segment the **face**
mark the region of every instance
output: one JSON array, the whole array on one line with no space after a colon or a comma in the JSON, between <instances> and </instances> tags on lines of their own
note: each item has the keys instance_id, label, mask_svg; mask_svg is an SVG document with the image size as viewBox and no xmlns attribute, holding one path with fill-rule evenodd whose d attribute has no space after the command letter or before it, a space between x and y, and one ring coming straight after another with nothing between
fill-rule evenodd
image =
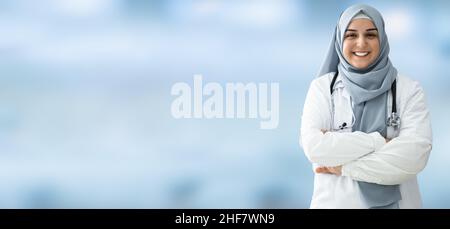
<instances>
[{"instance_id":1,"label":"face","mask_svg":"<svg viewBox=\"0 0 450 229\"><path fill-rule=\"evenodd\" d=\"M344 34L343 49L343 54L348 63L354 67L358 69L365 69L372 63L376 60L380 52L380 48L378 31L370 19L358 19L352 20Z\"/></svg>"}]
</instances>

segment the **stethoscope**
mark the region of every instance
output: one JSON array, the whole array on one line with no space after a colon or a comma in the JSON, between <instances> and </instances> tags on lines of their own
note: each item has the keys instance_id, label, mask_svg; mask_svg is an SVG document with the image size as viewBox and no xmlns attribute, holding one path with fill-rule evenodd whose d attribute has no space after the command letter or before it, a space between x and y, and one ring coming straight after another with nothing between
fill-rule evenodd
<instances>
[{"instance_id":1,"label":"stethoscope","mask_svg":"<svg viewBox=\"0 0 450 229\"><path fill-rule=\"evenodd\" d=\"M393 127L395 132L398 133L401 122L400 116L397 114L396 101L396 80L394 80L391 86L392 98L392 111L386 121L386 125L389 127ZM331 100L332 108L332 122L334 125L334 119L335 109L333 97L333 90L338 74L337 70L331 82L330 87ZM341 131L345 129L352 128L355 122L355 116L353 112L352 113L352 122L350 126L348 126L346 122L345 122L340 125L339 125L338 129L333 129L333 131Z\"/></svg>"}]
</instances>

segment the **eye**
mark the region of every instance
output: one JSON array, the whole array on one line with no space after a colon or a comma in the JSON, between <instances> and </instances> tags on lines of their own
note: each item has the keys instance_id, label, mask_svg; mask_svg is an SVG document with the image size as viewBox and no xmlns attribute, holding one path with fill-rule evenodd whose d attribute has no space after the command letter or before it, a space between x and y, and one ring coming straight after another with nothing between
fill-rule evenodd
<instances>
[{"instance_id":1,"label":"eye","mask_svg":"<svg viewBox=\"0 0 450 229\"><path fill-rule=\"evenodd\" d=\"M355 33L348 33L346 34L345 34L344 38L349 38L350 39L358 37L357 36L357 34Z\"/></svg>"},{"instance_id":2,"label":"eye","mask_svg":"<svg viewBox=\"0 0 450 229\"><path fill-rule=\"evenodd\" d=\"M373 39L378 37L378 34L376 33L370 33L366 34L366 37L370 39Z\"/></svg>"}]
</instances>

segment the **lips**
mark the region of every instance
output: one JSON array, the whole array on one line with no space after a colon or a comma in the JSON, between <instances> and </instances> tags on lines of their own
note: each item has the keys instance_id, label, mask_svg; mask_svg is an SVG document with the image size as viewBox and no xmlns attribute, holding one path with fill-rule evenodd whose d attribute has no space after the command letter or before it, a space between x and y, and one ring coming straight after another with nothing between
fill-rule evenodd
<instances>
[{"instance_id":1,"label":"lips","mask_svg":"<svg viewBox=\"0 0 450 229\"><path fill-rule=\"evenodd\" d=\"M370 53L366 51L358 51L356 52L351 52L356 56L361 57L365 57L366 56Z\"/></svg>"}]
</instances>

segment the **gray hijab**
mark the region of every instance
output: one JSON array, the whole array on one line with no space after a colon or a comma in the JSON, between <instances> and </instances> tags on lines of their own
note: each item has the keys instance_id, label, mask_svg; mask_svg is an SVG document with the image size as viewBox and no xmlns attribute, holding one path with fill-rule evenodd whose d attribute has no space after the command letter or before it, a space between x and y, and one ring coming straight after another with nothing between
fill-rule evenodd
<instances>
[{"instance_id":1,"label":"gray hijab","mask_svg":"<svg viewBox=\"0 0 450 229\"><path fill-rule=\"evenodd\" d=\"M382 16L376 9L370 6L362 4L357 4L346 9L342 14L335 29L329 49L325 60L319 72L319 76L332 72L338 71L343 81L345 87L351 96L353 103L353 111L355 115L355 122L352 128L355 131L361 131L366 133L377 132L386 137L387 96L393 82L397 75L397 71L390 61L388 56L389 52L389 45ZM357 69L348 63L342 54L344 34L353 17L360 13L367 15L372 21L378 30L380 45L380 53L377 59L365 69ZM398 202L401 198L399 189L399 185L381 185L359 181L358 183L364 200L369 208L398 208Z\"/></svg>"}]
</instances>

